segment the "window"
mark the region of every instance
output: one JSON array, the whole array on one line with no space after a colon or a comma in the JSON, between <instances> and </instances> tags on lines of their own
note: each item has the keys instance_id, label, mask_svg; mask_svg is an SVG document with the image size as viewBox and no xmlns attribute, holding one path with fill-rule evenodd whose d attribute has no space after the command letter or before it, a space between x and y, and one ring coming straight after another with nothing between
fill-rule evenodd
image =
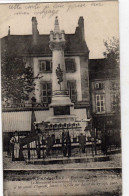
<instances>
[{"instance_id":1,"label":"window","mask_svg":"<svg viewBox=\"0 0 129 196\"><path fill-rule=\"evenodd\" d=\"M39 71L42 72L52 72L52 61L47 60L43 61L45 60L41 60L40 62L39 60Z\"/></svg>"},{"instance_id":2,"label":"window","mask_svg":"<svg viewBox=\"0 0 129 196\"><path fill-rule=\"evenodd\" d=\"M68 72L72 73L75 72L75 63L74 59L66 59L65 61L66 73L70 73Z\"/></svg>"},{"instance_id":3,"label":"window","mask_svg":"<svg viewBox=\"0 0 129 196\"><path fill-rule=\"evenodd\" d=\"M119 109L120 103L119 95L117 93L113 93L112 95L111 93L111 105L112 111L117 111L115 110Z\"/></svg>"},{"instance_id":4,"label":"window","mask_svg":"<svg viewBox=\"0 0 129 196\"><path fill-rule=\"evenodd\" d=\"M51 103L52 89L52 85L53 84L49 83L45 82L47 83L43 83L42 88L42 97L43 103L49 103L47 104Z\"/></svg>"},{"instance_id":5,"label":"window","mask_svg":"<svg viewBox=\"0 0 129 196\"><path fill-rule=\"evenodd\" d=\"M119 88L119 83L117 82L111 82L111 88L110 86L111 90L119 90L120 86Z\"/></svg>"},{"instance_id":6,"label":"window","mask_svg":"<svg viewBox=\"0 0 129 196\"><path fill-rule=\"evenodd\" d=\"M96 111L97 113L101 113L105 112L105 102L104 95L96 95Z\"/></svg>"},{"instance_id":7,"label":"window","mask_svg":"<svg viewBox=\"0 0 129 196\"><path fill-rule=\"evenodd\" d=\"M104 84L100 82L96 82L98 83L95 83L95 89L103 89L104 88Z\"/></svg>"},{"instance_id":8,"label":"window","mask_svg":"<svg viewBox=\"0 0 129 196\"><path fill-rule=\"evenodd\" d=\"M67 81L67 86L69 93L70 98L72 102L76 102L77 98L76 85L76 81Z\"/></svg>"}]
</instances>

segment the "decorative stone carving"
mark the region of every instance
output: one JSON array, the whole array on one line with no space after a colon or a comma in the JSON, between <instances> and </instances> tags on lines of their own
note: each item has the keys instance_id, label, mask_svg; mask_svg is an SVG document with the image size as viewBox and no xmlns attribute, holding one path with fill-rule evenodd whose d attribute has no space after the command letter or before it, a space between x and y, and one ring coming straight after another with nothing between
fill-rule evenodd
<instances>
[{"instance_id":1,"label":"decorative stone carving","mask_svg":"<svg viewBox=\"0 0 129 196\"><path fill-rule=\"evenodd\" d=\"M55 50L64 50L66 46L65 43L65 41L60 42L50 41L50 45L49 46L52 51Z\"/></svg>"}]
</instances>

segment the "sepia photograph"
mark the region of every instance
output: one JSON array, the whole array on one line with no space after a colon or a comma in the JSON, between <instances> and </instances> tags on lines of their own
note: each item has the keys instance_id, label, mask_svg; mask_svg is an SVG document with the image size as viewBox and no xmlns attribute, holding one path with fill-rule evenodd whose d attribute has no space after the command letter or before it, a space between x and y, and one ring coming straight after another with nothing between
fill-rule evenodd
<instances>
[{"instance_id":1,"label":"sepia photograph","mask_svg":"<svg viewBox=\"0 0 129 196\"><path fill-rule=\"evenodd\" d=\"M119 5L117 0L103 1L97 1L38 3L20 3L0 4L0 37L1 59L1 89L3 152L3 192L4 196L101 196L122 196L122 171L121 148L121 111L120 78L119 37Z\"/></svg>"}]
</instances>

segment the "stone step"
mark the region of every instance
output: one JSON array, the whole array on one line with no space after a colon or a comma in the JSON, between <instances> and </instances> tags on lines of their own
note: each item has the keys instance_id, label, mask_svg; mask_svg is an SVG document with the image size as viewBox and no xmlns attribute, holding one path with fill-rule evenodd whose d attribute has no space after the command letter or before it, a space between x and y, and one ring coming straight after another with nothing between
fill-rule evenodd
<instances>
[{"instance_id":1,"label":"stone step","mask_svg":"<svg viewBox=\"0 0 129 196\"><path fill-rule=\"evenodd\" d=\"M109 156L108 156L102 155L104 156L96 156L92 157L94 156L82 157L69 157L53 158L49 159L51 158L41 159L37 159L25 160L26 162L26 164L33 164L37 165L44 164L42 165L51 164L60 164L75 163L80 163L91 162L95 162L108 161L110 160Z\"/></svg>"}]
</instances>

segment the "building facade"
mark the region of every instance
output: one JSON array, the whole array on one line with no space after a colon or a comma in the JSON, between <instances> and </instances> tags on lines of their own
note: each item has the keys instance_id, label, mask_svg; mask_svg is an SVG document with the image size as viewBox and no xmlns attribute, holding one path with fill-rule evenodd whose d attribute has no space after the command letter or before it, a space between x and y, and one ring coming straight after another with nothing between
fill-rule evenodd
<instances>
[{"instance_id":1,"label":"building facade","mask_svg":"<svg viewBox=\"0 0 129 196\"><path fill-rule=\"evenodd\" d=\"M69 115L74 115L79 118L79 121L85 120L85 122L80 122L83 132L87 124L86 121L89 117L90 109L89 79L88 63L89 55L89 51L86 42L84 38L84 21L83 17L80 17L74 34L65 34L64 30L60 32L58 20L56 17L54 27L54 32L51 31L49 35L40 35L37 26L37 22L36 17L32 17L32 35L10 35L10 29L8 35L2 38L1 41L2 55L6 50L10 56L23 58L23 60L27 66L31 66L32 68L35 80L35 90L29 94L29 100L22 103L18 103L16 104L10 101L7 105L3 106L3 131L5 135L12 134L17 131L23 135L30 131L31 131L32 115L32 111L36 112L35 113L35 121L38 122L48 121L47 119L54 114L59 116L60 110L57 111L57 109L65 107L61 105L66 101L65 100L56 98L54 104L54 96L57 96L54 91L60 91L58 95L65 97L64 91L67 91L68 98L69 96L70 110ZM65 76L62 83L60 88L57 81L56 68L60 67L60 65L63 70L63 78L65 74ZM65 110L63 108L63 113L60 114L65 116L68 108L69 111L68 101L67 102ZM50 108L56 108L52 105L55 104L59 106L56 110ZM60 123L62 117L58 119ZM53 52L53 47L56 48ZM34 101L35 100L33 104L32 97ZM66 119L70 119L70 117Z\"/></svg>"},{"instance_id":2,"label":"building facade","mask_svg":"<svg viewBox=\"0 0 129 196\"><path fill-rule=\"evenodd\" d=\"M35 90L29 94L29 100L16 104L11 101L7 104L3 103L3 112L2 116L3 128L3 132L5 137L5 143L8 141L14 132L17 131L22 135L26 135L31 131L33 122L35 121L40 123L44 121L48 121L49 117L56 116L57 121L64 123L63 117L57 118L58 115L74 115L79 118L80 123L84 132L86 126L90 130L96 130L99 138L102 131L107 131L111 132L112 130L115 135L120 133L120 85L119 68L107 63L106 59L89 59L89 50L85 41L84 24L84 20L81 16L78 21L78 25L75 30L75 33L66 35L64 31L60 31L59 27L58 18L55 19L54 30L49 33L51 34L41 35L38 30L38 25L36 17L32 17L32 35L10 35L10 29L8 35L1 39L1 45L2 55L6 50L10 56L23 58L23 60L26 64L26 66L31 66L35 80ZM56 71L59 67L65 74L65 78L63 78L63 82L59 86ZM92 118L92 127L88 125L88 119ZM56 97L62 96L60 100ZM67 96L67 102L64 97ZM51 117L50 123L53 122ZM53 48L57 48L53 52ZM9 139L6 139L8 135Z\"/></svg>"},{"instance_id":3,"label":"building facade","mask_svg":"<svg viewBox=\"0 0 129 196\"><path fill-rule=\"evenodd\" d=\"M41 104L45 106L51 103L52 81L52 71L53 67L52 56L52 52L49 46L49 39L50 35L40 35L37 28L37 21L35 17L32 18L32 35L9 35L1 39L2 45L2 51L8 50L10 55L23 57L24 60L28 66L32 65L34 75L36 84L35 88L35 92L34 92L37 104ZM88 67L89 51L86 43L84 37L84 21L83 17L79 17L78 26L76 29L74 34L65 34L66 46L64 52L65 63L66 73L67 86L69 93L72 102L77 103L75 104L78 108L78 105L85 107L89 107L89 80ZM12 51L12 46L16 47ZM31 103L29 99L28 104ZM30 99L31 97L33 95L30 95ZM27 107L27 102L26 105Z\"/></svg>"},{"instance_id":4,"label":"building facade","mask_svg":"<svg viewBox=\"0 0 129 196\"><path fill-rule=\"evenodd\" d=\"M92 119L94 130L95 128L99 136L103 130L105 132L110 132L107 134L110 134L112 138L116 137L119 141L120 142L120 113L120 76L119 67L118 67L114 65L109 65L109 64L106 59L91 59L89 63L89 70L90 86L91 106Z\"/></svg>"}]
</instances>

